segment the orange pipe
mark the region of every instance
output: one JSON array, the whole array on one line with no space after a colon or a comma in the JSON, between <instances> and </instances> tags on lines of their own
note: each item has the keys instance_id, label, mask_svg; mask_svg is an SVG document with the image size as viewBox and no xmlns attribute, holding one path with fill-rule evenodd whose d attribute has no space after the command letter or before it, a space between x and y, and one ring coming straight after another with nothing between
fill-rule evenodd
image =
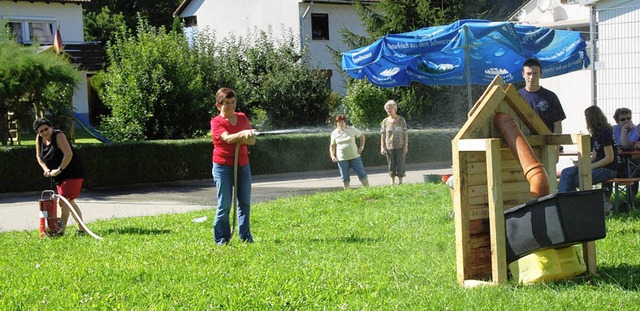
<instances>
[{"instance_id":1,"label":"orange pipe","mask_svg":"<svg viewBox=\"0 0 640 311\"><path fill-rule=\"evenodd\" d=\"M515 120L511 115L503 112L498 112L493 119L494 124L500 131L504 140L505 140L515 157L519 160L520 164L523 169L525 177L530 184L530 195L535 198L539 198L550 193L550 189L548 175L543 164L538 160Z\"/></svg>"}]
</instances>

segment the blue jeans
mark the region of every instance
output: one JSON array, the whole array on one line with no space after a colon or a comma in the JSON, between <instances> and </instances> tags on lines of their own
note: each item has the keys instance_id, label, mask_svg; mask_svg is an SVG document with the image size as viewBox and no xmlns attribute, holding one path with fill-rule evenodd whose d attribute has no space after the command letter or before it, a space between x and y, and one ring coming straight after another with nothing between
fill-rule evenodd
<instances>
[{"instance_id":1,"label":"blue jeans","mask_svg":"<svg viewBox=\"0 0 640 311\"><path fill-rule=\"evenodd\" d=\"M213 163L212 173L217 192L217 203L216 216L214 222L214 238L217 245L227 244L231 237L229 216L232 203L233 189L233 174L234 170L233 166L229 166ZM250 209L251 187L251 174L250 165L238 166L237 198L238 234L241 240L247 242L253 242L253 238L250 232Z\"/></svg>"},{"instance_id":2,"label":"blue jeans","mask_svg":"<svg viewBox=\"0 0 640 311\"><path fill-rule=\"evenodd\" d=\"M337 162L340 174L343 182L350 182L350 169L354 170L361 181L367 178L367 174L366 173L362 162L361 157L358 157L353 159L340 161Z\"/></svg>"},{"instance_id":3,"label":"blue jeans","mask_svg":"<svg viewBox=\"0 0 640 311\"><path fill-rule=\"evenodd\" d=\"M562 170L558 187L558 192L567 192L576 191L576 188L579 187L579 172L577 166L572 166L566 168ZM600 167L592 170L592 184L596 184L601 183L609 179L615 178L617 175L617 171L609 168L604 167Z\"/></svg>"}]
</instances>

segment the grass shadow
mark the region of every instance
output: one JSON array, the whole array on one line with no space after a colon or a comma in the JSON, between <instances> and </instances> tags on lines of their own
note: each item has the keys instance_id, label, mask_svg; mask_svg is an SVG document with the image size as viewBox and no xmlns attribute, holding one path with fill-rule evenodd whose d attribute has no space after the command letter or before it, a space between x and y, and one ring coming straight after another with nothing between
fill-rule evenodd
<instances>
[{"instance_id":1,"label":"grass shadow","mask_svg":"<svg viewBox=\"0 0 640 311\"><path fill-rule=\"evenodd\" d=\"M127 227L125 228L119 228L106 230L106 234L115 234L138 235L152 235L167 234L174 233L168 229L151 229L135 227Z\"/></svg>"},{"instance_id":2,"label":"grass shadow","mask_svg":"<svg viewBox=\"0 0 640 311\"><path fill-rule=\"evenodd\" d=\"M357 243L364 244L368 244L377 243L383 240L379 238L363 238L351 235L351 236L336 237L320 238L309 239L310 242L321 243L333 243L348 244Z\"/></svg>"},{"instance_id":3,"label":"grass shadow","mask_svg":"<svg viewBox=\"0 0 640 311\"><path fill-rule=\"evenodd\" d=\"M640 265L631 265L624 263L616 266L604 266L598 267L597 275L592 278L605 283L616 285L626 290L633 291L640 291L640 285L636 278L629 276L636 276L640 275Z\"/></svg>"}]
</instances>

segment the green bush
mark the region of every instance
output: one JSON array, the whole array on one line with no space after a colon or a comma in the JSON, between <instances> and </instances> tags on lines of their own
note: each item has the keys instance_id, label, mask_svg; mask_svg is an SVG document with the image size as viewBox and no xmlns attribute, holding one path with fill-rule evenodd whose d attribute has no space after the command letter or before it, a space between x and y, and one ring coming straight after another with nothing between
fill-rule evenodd
<instances>
[{"instance_id":1,"label":"green bush","mask_svg":"<svg viewBox=\"0 0 640 311\"><path fill-rule=\"evenodd\" d=\"M203 85L198 70L194 70L194 62L185 37L181 34L168 33L163 29L156 29L147 25L141 21L137 36L134 37L127 33L121 33L114 44L108 45L107 53L111 64L103 77L104 90L100 93L105 105L111 109L111 115L103 118L101 125L106 136L115 141L123 141L153 139L178 139L195 137L205 132L210 117L209 110L211 104L204 101Z\"/></svg>"},{"instance_id":2,"label":"green bush","mask_svg":"<svg viewBox=\"0 0 640 311\"><path fill-rule=\"evenodd\" d=\"M364 80L355 80L348 86L348 94L344 97L343 101L350 123L357 127L366 128L377 128L381 122L387 115L384 109L384 105L389 99L389 91L375 86Z\"/></svg>"},{"instance_id":3,"label":"green bush","mask_svg":"<svg viewBox=\"0 0 640 311\"><path fill-rule=\"evenodd\" d=\"M76 153L82 160L86 174L84 188L116 187L140 184L211 178L212 158L212 143L210 139L192 139L190 140L165 140L103 144L82 144L75 147ZM258 136L257 144L249 148L252 173L256 175L336 169L336 164L332 162L329 156L330 132L312 134L274 135ZM50 188L50 180L42 176L42 170L35 160L35 146L0 147L0 176L12 176L0 180L0 193L9 192L39 191ZM406 163L420 163L434 161L445 161L451 159L451 140L457 131L453 130L409 130L409 152ZM366 132L366 146L362 155L365 167L385 165L387 160L379 152L380 135L376 132Z\"/></svg>"}]
</instances>

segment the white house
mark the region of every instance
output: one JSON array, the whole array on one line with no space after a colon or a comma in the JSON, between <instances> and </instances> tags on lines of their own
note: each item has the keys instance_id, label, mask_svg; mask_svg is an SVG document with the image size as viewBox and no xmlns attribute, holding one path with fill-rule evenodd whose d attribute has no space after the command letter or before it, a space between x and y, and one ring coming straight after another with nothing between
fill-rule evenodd
<instances>
[{"instance_id":1,"label":"white house","mask_svg":"<svg viewBox=\"0 0 640 311\"><path fill-rule=\"evenodd\" d=\"M49 0L14 0L8 1L0 0L0 19L7 23L16 36L16 40L27 45L37 42L42 45L53 45L55 30L59 27L65 53L71 56L72 62L78 64L82 71L81 80L75 90L72 100L75 111L87 120L90 116L90 103L91 90L89 85L91 74L96 71L101 69L101 47L97 44L84 42L83 13L82 4L91 2L88 0L59 0L55 1Z\"/></svg>"},{"instance_id":2,"label":"white house","mask_svg":"<svg viewBox=\"0 0 640 311\"><path fill-rule=\"evenodd\" d=\"M342 94L346 93L340 66L332 57L327 46L340 51L345 51L349 49L342 41L340 30L345 28L356 34L362 35L366 34L351 0L327 0L321 1L305 0L184 0L173 14L186 21L186 34L194 33L195 30L208 28L215 31L217 38L221 39L232 34L236 36L245 36L252 29L266 30L270 27L276 39L289 31L300 38L301 44L308 44L314 64L326 73L330 79L331 89ZM378 0L361 1L365 4L378 2Z\"/></svg>"}]
</instances>

